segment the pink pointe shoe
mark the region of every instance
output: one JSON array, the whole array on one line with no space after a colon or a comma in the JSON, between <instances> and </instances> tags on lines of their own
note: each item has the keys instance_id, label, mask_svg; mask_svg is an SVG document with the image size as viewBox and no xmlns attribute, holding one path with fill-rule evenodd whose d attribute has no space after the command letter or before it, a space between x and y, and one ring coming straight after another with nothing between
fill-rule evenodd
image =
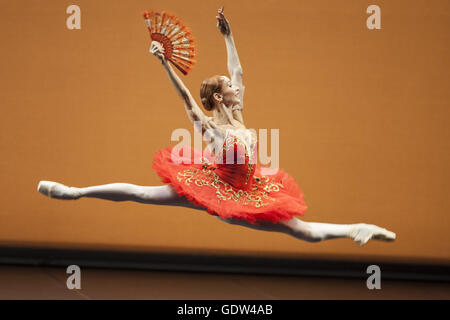
<instances>
[{"instance_id":1,"label":"pink pointe shoe","mask_svg":"<svg viewBox=\"0 0 450 320\"><path fill-rule=\"evenodd\" d=\"M40 181L37 190L44 195L53 198L67 200L74 200L80 198L81 194L80 189L73 187L69 187L59 183L50 181Z\"/></svg>"}]
</instances>

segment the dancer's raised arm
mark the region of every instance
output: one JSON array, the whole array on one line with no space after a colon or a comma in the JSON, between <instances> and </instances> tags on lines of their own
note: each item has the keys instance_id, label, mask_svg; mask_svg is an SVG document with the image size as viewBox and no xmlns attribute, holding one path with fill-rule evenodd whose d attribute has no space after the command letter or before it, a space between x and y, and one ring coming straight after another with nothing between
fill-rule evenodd
<instances>
[{"instance_id":1,"label":"dancer's raised arm","mask_svg":"<svg viewBox=\"0 0 450 320\"><path fill-rule=\"evenodd\" d=\"M238 55L234 41L233 35L231 31L230 25L228 21L225 17L223 13L223 7L218 10L217 22L217 26L219 30L224 36L227 52L227 64L232 84L238 86L240 91L240 98L241 102L240 107L241 108L233 110L233 117L237 120L243 123L242 113L241 111L243 107L243 96L245 87L242 80L243 76L243 72Z\"/></svg>"},{"instance_id":2,"label":"dancer's raised arm","mask_svg":"<svg viewBox=\"0 0 450 320\"><path fill-rule=\"evenodd\" d=\"M186 111L190 120L193 122L196 121L201 121L203 129L204 130L207 124L207 118L198 105L187 88L182 81L178 76L165 58L163 53L164 49L160 43L153 41L150 48L150 53L154 54L161 62L167 73L170 80L174 86L177 92L182 99L185 105Z\"/></svg>"}]
</instances>

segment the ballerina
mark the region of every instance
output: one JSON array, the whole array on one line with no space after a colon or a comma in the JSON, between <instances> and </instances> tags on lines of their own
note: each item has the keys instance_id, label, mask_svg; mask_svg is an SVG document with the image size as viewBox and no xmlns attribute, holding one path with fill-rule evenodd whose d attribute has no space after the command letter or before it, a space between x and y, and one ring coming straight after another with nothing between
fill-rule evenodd
<instances>
[{"instance_id":1,"label":"ballerina","mask_svg":"<svg viewBox=\"0 0 450 320\"><path fill-rule=\"evenodd\" d=\"M334 224L302 221L298 216L303 216L307 208L303 198L303 193L292 177L280 169L274 175L263 175L260 165L254 163L257 147L256 135L251 131L246 129L242 115L244 87L242 80L243 73L228 20L224 17L223 7L218 10L217 27L224 37L227 51L227 65L230 76L214 76L203 81L200 90L201 102L205 109L213 112L213 116L209 117L205 115L181 80L164 57L164 49L159 42L152 41L149 51L159 60L166 71L171 82L184 103L189 119L200 126L194 126L216 146L217 153L205 153L188 147L178 159L184 161L174 161L174 147L169 147L156 152L153 161L153 167L166 184L159 186L143 186L126 183L113 183L102 185L78 188L51 181L40 181L37 188L39 192L51 198L66 200L76 200L84 197L103 199L113 201L132 201L145 204L179 206L205 211L227 223L264 231L279 232L310 242L317 242L329 239L342 238L351 238L359 245L363 245L371 239L390 241L396 240L396 234L378 226L364 223L348 224ZM231 151L238 163L230 163L224 159ZM200 163L193 160L200 159Z\"/></svg>"}]
</instances>

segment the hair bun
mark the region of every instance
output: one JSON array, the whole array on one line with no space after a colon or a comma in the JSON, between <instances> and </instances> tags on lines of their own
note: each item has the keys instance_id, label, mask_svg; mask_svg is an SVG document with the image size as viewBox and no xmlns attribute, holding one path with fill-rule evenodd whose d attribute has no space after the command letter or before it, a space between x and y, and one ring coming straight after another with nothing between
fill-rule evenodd
<instances>
[{"instance_id":1,"label":"hair bun","mask_svg":"<svg viewBox=\"0 0 450 320\"><path fill-rule=\"evenodd\" d=\"M213 94L221 91L222 84L222 80L220 76L216 75L203 81L201 85L200 92L201 101L204 107L207 111L211 111L214 107Z\"/></svg>"}]
</instances>

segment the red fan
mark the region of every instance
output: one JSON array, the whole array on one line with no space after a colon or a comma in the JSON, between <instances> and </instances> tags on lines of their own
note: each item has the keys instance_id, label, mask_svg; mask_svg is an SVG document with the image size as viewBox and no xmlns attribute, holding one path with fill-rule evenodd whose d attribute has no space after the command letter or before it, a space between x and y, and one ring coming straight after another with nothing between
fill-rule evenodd
<instances>
[{"instance_id":1,"label":"red fan","mask_svg":"<svg viewBox=\"0 0 450 320\"><path fill-rule=\"evenodd\" d=\"M193 59L196 55L197 52L193 36L189 28L183 24L181 20L174 15L165 11L144 11L143 15L152 40L161 43L164 49L165 58L169 61L185 75L187 75L193 67L196 61Z\"/></svg>"}]
</instances>

